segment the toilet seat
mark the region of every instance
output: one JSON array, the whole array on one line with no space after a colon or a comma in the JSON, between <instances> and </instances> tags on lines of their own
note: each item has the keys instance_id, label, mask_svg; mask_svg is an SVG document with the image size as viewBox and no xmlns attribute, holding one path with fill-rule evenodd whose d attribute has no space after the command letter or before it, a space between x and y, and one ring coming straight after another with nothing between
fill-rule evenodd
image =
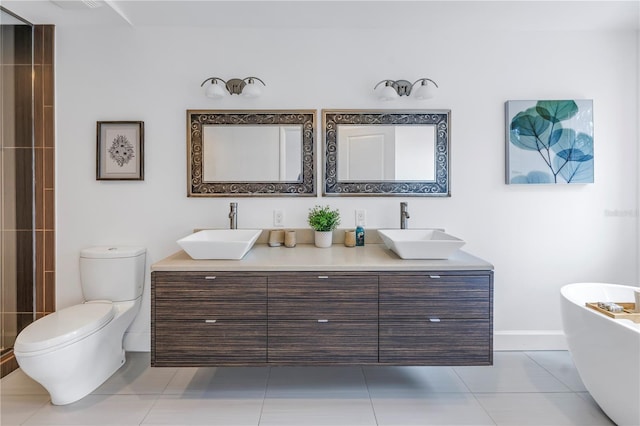
<instances>
[{"instance_id":1,"label":"toilet seat","mask_svg":"<svg viewBox=\"0 0 640 426\"><path fill-rule=\"evenodd\" d=\"M25 354L47 351L67 345L86 337L104 326L113 319L116 312L111 301L92 301L59 310L36 321L25 328L19 335L14 345L14 352Z\"/></svg>"}]
</instances>

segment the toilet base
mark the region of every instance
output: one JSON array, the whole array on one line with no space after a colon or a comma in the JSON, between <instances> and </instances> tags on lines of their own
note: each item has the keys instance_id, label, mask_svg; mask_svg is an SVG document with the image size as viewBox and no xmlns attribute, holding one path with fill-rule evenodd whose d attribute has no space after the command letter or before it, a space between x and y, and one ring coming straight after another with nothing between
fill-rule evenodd
<instances>
[{"instance_id":1,"label":"toilet base","mask_svg":"<svg viewBox=\"0 0 640 426\"><path fill-rule=\"evenodd\" d=\"M42 385L50 393L52 405L66 405L77 401L94 391L118 370L126 362L125 352L122 345L124 333L137 313L139 306L139 299L135 302L128 302L120 303L115 307L118 311L114 319L103 327L85 338L55 350L30 353L15 352L16 359L23 372Z\"/></svg>"},{"instance_id":2,"label":"toilet base","mask_svg":"<svg viewBox=\"0 0 640 426\"><path fill-rule=\"evenodd\" d=\"M59 386L50 386L52 389L47 388L51 397L51 403L54 405L65 405L73 403L83 398L92 392L105 382L109 378L126 362L124 350L121 355L108 370L105 369L102 377L96 377L95 380L85 382L83 386L71 386L66 389L64 383Z\"/></svg>"},{"instance_id":3,"label":"toilet base","mask_svg":"<svg viewBox=\"0 0 640 426\"><path fill-rule=\"evenodd\" d=\"M110 345L100 339L100 333L95 333L85 339L52 352L32 356L16 354L16 358L23 372L42 385L50 393L51 401L54 405L66 405L77 401L92 392L103 383L125 363L125 353L120 344Z\"/></svg>"}]
</instances>

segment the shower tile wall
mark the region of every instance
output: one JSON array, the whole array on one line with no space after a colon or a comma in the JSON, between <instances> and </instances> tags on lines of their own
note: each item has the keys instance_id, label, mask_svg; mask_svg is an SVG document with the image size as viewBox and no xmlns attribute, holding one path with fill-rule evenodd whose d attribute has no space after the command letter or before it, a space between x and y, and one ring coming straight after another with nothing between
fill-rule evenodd
<instances>
[{"instance_id":1,"label":"shower tile wall","mask_svg":"<svg viewBox=\"0 0 640 426\"><path fill-rule=\"evenodd\" d=\"M33 171L32 90L32 28L27 25L2 25L1 39L2 43L2 174L2 300L2 350L5 354L12 346L17 333L31 321L33 316L33 216Z\"/></svg>"},{"instance_id":2,"label":"shower tile wall","mask_svg":"<svg viewBox=\"0 0 640 426\"><path fill-rule=\"evenodd\" d=\"M53 70L54 26L36 26L32 28L26 25L2 25L1 41L2 45L1 77L2 91L2 168L2 237L1 340L0 376L4 376L17 367L11 349L18 332L37 318L55 310L54 165L54 101ZM30 43L33 36L33 51Z\"/></svg>"}]
</instances>

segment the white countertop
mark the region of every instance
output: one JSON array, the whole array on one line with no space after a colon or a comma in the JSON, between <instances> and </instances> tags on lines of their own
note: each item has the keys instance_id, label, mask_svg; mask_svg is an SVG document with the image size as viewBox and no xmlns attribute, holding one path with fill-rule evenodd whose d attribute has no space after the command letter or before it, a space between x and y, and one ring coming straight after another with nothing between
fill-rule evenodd
<instances>
[{"instance_id":1,"label":"white countertop","mask_svg":"<svg viewBox=\"0 0 640 426\"><path fill-rule=\"evenodd\" d=\"M293 248L279 247L271 247L266 244L257 243L241 260L193 260L185 251L180 251L151 265L151 271L446 271L493 270L493 265L483 260L461 250L456 251L448 260L406 260L399 257L383 244L367 244L362 247L346 247L342 244L335 244L329 248L318 248L311 244L299 244Z\"/></svg>"}]
</instances>

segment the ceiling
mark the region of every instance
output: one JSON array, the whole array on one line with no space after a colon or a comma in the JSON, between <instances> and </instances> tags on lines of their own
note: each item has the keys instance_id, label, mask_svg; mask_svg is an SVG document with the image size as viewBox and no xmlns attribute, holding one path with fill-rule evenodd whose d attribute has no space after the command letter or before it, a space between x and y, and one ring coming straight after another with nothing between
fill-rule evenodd
<instances>
[{"instance_id":1,"label":"ceiling","mask_svg":"<svg viewBox=\"0 0 640 426\"><path fill-rule=\"evenodd\" d=\"M233 28L423 28L441 30L477 29L549 31L558 30L640 30L640 0L565 1L539 0L486 1L480 0L419 1L323 0L290 0L286 1L252 0L219 1L215 0L84 0L2 0L3 7L34 24L52 24L59 27L74 26L127 26L136 27L159 26L179 26ZM91 9L87 3L99 6Z\"/></svg>"}]
</instances>

